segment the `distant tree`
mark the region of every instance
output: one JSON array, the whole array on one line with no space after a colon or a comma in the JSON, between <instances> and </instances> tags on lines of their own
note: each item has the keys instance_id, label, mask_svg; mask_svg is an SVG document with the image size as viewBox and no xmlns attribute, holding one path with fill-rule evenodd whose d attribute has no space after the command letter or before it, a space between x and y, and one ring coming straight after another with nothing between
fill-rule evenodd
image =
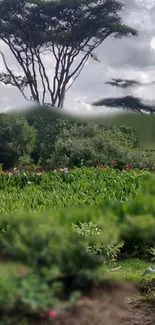
<instances>
[{"instance_id":1,"label":"distant tree","mask_svg":"<svg viewBox=\"0 0 155 325\"><path fill-rule=\"evenodd\" d=\"M150 114L154 114L155 112L155 105L151 104L151 101L148 105L143 102L142 99L131 95L124 95L126 96L107 98L101 99L91 104L94 106L104 106L121 108L127 110L132 110L130 111L138 112L144 114L148 113ZM154 81L150 83L144 83L134 80L126 79L114 78L110 81L109 81L105 83L115 87L123 89L132 88L138 86L146 86L150 85L155 84L155 81Z\"/></svg>"},{"instance_id":2,"label":"distant tree","mask_svg":"<svg viewBox=\"0 0 155 325\"><path fill-rule=\"evenodd\" d=\"M24 97L29 99L25 91L28 87L30 94L30 98L37 101L41 104L49 103L59 107L63 106L66 91L67 91L78 77L89 58L98 61L95 51L104 40L111 35L116 39L132 35L136 36L138 31L122 23L121 14L124 7L121 2L114 0L100 0L96 1L90 0L17 0L0 0L0 39L5 42L14 56L22 70L22 75L17 75L8 65L2 49L0 52L5 66L6 71L0 74L0 82L17 87ZM53 53L53 62L50 64L54 66L53 78L49 77L48 72L45 67L43 58L46 53Z\"/></svg>"},{"instance_id":3,"label":"distant tree","mask_svg":"<svg viewBox=\"0 0 155 325\"><path fill-rule=\"evenodd\" d=\"M36 136L36 132L34 128L33 127L28 125L28 124L23 118L19 117L11 117L4 114L0 114L0 163L3 164L3 168L6 169L16 166L18 162L20 157L29 156L33 148L35 141Z\"/></svg>"},{"instance_id":4,"label":"distant tree","mask_svg":"<svg viewBox=\"0 0 155 325\"><path fill-rule=\"evenodd\" d=\"M28 121L30 125L32 125L36 131L36 138L34 147L31 153L31 156L35 164L36 163L43 163L48 159L50 159L53 153L55 146L55 144L58 138L64 129L66 126L67 128L67 122L56 119L48 120L50 121L40 118L34 120Z\"/></svg>"}]
</instances>

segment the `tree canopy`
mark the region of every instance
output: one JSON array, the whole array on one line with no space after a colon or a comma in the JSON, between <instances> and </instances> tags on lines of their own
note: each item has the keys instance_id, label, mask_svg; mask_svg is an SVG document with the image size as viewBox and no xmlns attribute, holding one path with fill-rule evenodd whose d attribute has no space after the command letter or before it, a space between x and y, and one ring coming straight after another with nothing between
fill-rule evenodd
<instances>
[{"instance_id":1,"label":"tree canopy","mask_svg":"<svg viewBox=\"0 0 155 325\"><path fill-rule=\"evenodd\" d=\"M115 107L136 112L143 114L154 114L155 112L155 106L151 101L143 102L141 98L130 95L124 95L126 96L118 97L106 98L98 100L92 103L93 106L102 106ZM151 85L155 83L155 81L153 81L149 83L143 83L139 81L131 79L112 78L112 80L105 83L115 87L125 89L132 88L138 86L147 86Z\"/></svg>"},{"instance_id":2,"label":"tree canopy","mask_svg":"<svg viewBox=\"0 0 155 325\"><path fill-rule=\"evenodd\" d=\"M26 94L25 89L29 88L30 98L35 100L42 104L48 103L62 108L66 92L79 75L88 59L91 57L97 61L97 57L95 51L104 40L111 35L116 39L132 35L136 36L138 31L124 24L121 17L121 13L124 7L121 2L114 0L99 0L97 1L89 0L9 0L0 0L0 39L5 42L18 62L22 71L21 75L16 75L8 65L4 53L0 51L5 67L6 71L0 74L0 82L14 86L18 88L24 97L29 99ZM52 53L51 66L54 66L52 81L49 76L43 60L45 54Z\"/></svg>"}]
</instances>

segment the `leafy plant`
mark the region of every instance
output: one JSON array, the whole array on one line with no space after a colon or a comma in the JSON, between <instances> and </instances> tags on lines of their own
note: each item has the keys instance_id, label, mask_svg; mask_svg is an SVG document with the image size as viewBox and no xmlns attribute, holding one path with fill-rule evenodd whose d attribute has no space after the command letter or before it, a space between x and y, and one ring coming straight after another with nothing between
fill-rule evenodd
<instances>
[{"instance_id":1,"label":"leafy plant","mask_svg":"<svg viewBox=\"0 0 155 325\"><path fill-rule=\"evenodd\" d=\"M3 166L3 169L7 169L13 167L15 167L18 162L19 162L19 158L22 156L30 156L30 154L33 148L35 140L36 134L36 133L35 129L26 122L23 118L19 117L8 116L5 114L0 113L0 162Z\"/></svg>"}]
</instances>

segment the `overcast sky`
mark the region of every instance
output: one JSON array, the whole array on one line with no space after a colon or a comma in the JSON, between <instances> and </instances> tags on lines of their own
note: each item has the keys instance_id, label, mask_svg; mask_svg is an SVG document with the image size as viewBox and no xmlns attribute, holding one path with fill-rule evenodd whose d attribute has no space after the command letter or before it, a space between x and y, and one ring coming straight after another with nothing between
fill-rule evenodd
<instances>
[{"instance_id":1,"label":"overcast sky","mask_svg":"<svg viewBox=\"0 0 155 325\"><path fill-rule=\"evenodd\" d=\"M89 60L83 71L70 90L66 95L65 106L69 107L84 108L88 109L90 106L83 103L90 103L101 98L116 96L123 94L121 90L105 84L105 82L112 78L116 78L137 79L143 82L147 82L155 80L155 0L122 0L126 5L122 15L124 23L136 29L139 33L138 37L124 38L120 40L115 40L111 38L106 39L102 45L98 48L96 52L101 62L99 63ZM19 101L23 100L19 92L13 87L7 87L0 83L0 109L19 104ZM146 99L155 99L155 85L150 87L140 87L135 89L134 91L128 90L128 92ZM19 69L18 65L7 47L0 41L0 50L2 50L6 57L8 63L14 71ZM46 57L46 63L52 77L51 61L51 57ZM4 66L0 57L0 71L4 71Z\"/></svg>"}]
</instances>

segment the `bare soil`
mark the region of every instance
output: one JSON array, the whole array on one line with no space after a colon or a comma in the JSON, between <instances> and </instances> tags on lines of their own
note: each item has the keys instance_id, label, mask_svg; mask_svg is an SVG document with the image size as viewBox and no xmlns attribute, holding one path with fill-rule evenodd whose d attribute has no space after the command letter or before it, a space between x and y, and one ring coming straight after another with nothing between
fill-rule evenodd
<instances>
[{"instance_id":1,"label":"bare soil","mask_svg":"<svg viewBox=\"0 0 155 325\"><path fill-rule=\"evenodd\" d=\"M37 322L37 325L105 325L155 325L155 300L140 299L140 291L145 293L150 292L150 287L154 289L155 281L152 285L146 286L142 286L141 290L138 289L134 283L126 282L110 281L106 281L102 286L92 289L86 297L84 297L73 306L68 308L67 313L63 316L59 316L50 322L42 320L42 322Z\"/></svg>"},{"instance_id":2,"label":"bare soil","mask_svg":"<svg viewBox=\"0 0 155 325\"><path fill-rule=\"evenodd\" d=\"M140 301L138 302L133 299L128 304L128 308L129 310L127 316L122 319L121 322L118 323L118 325L155 325L155 300L153 301Z\"/></svg>"},{"instance_id":3,"label":"bare soil","mask_svg":"<svg viewBox=\"0 0 155 325\"><path fill-rule=\"evenodd\" d=\"M89 295L89 299L78 302L68 313L65 317L55 320L54 325L120 325L155 325L155 301L144 301L139 298L139 291L135 284L129 283L116 282L110 281L112 282L105 283L101 288L97 288L93 290Z\"/></svg>"}]
</instances>

